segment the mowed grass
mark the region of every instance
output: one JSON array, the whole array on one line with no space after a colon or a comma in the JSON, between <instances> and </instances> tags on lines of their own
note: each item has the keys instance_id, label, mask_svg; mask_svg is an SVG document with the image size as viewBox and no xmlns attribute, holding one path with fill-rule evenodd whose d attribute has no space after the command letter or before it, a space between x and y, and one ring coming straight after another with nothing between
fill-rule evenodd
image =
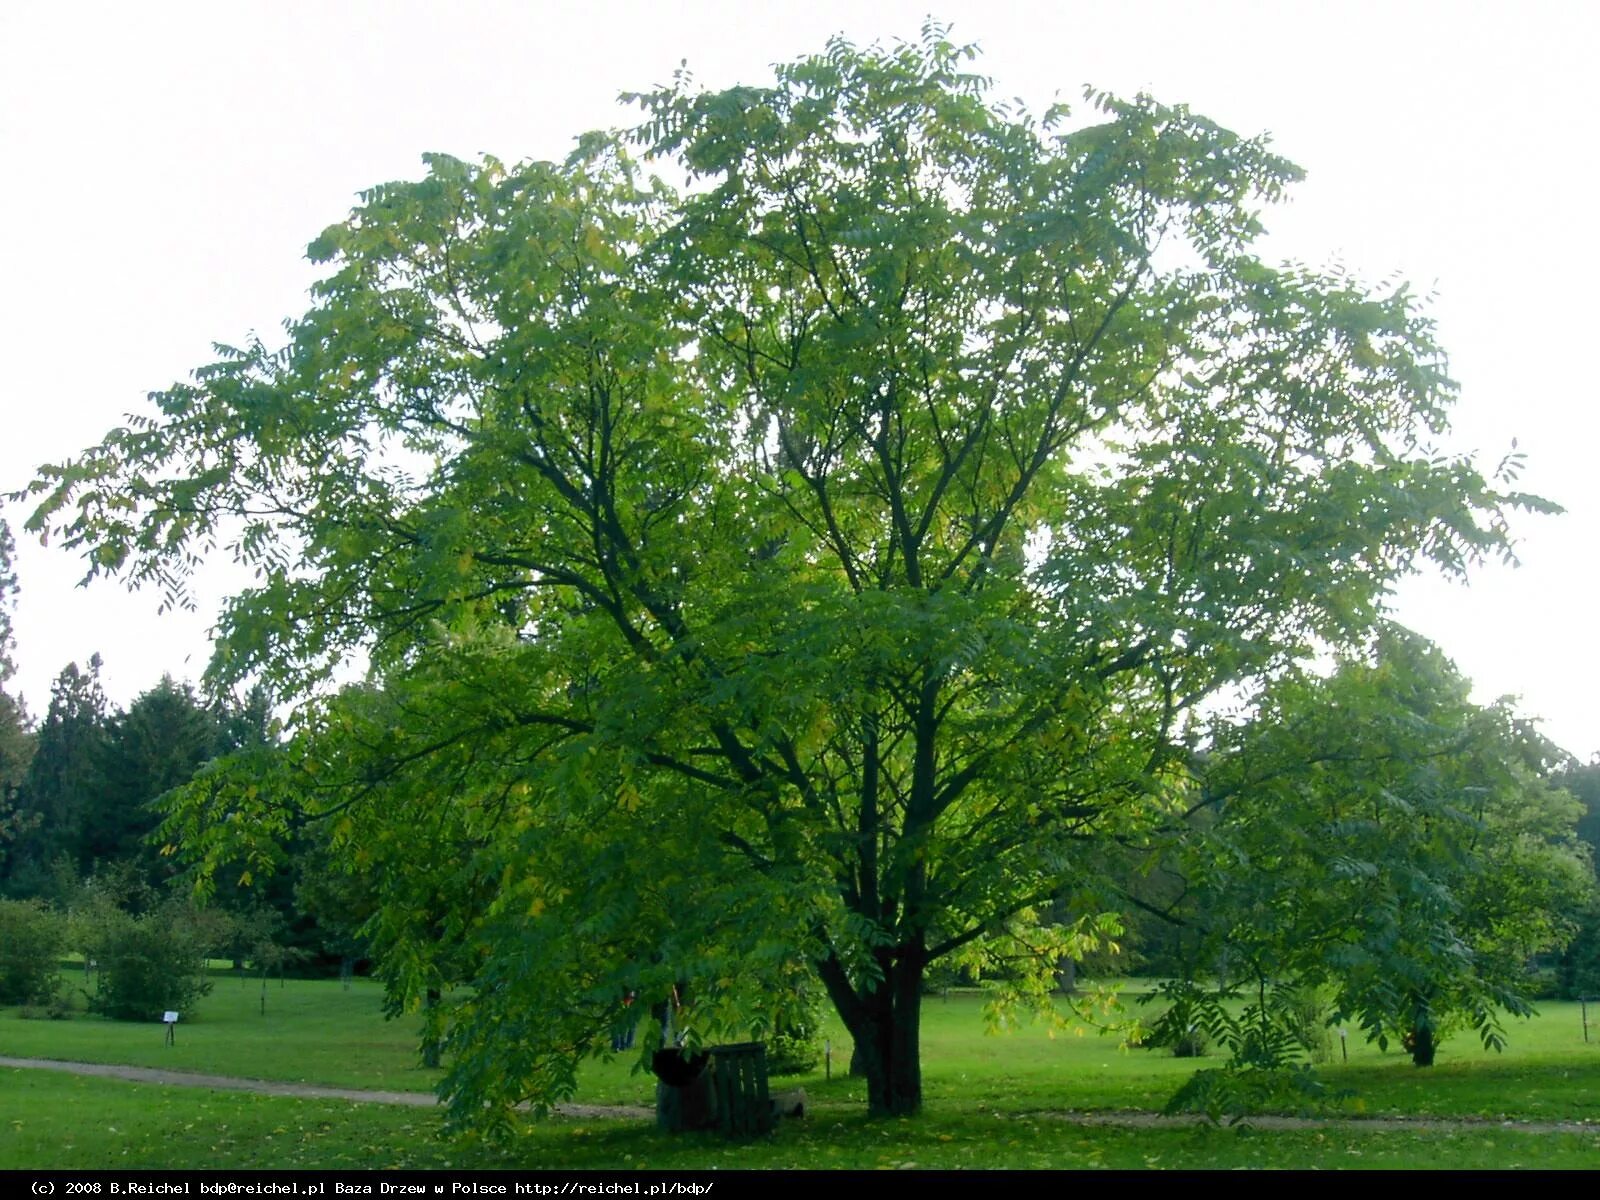
<instances>
[{"instance_id":1,"label":"mowed grass","mask_svg":"<svg viewBox=\"0 0 1600 1200\"><path fill-rule=\"evenodd\" d=\"M1339 1128L1269 1132L1200 1128L1123 1129L1081 1128L1058 1120L963 1107L910 1121L870 1121L858 1112L825 1112L782 1125L772 1137L734 1145L709 1135L662 1136L644 1122L556 1120L540 1125L509 1147L496 1149L443 1140L432 1113L388 1106L300 1100L82 1078L37 1071L0 1070L0 1169L237 1169L485 1168L639 1170L882 1168L1138 1169L1323 1168L1593 1168L1600 1159L1600 1134L1532 1134L1494 1127L1439 1132L1379 1131Z\"/></svg>"},{"instance_id":2,"label":"mowed grass","mask_svg":"<svg viewBox=\"0 0 1600 1200\"><path fill-rule=\"evenodd\" d=\"M1350 1061L1322 1067L1330 1085L1357 1093L1341 1110L1349 1115L1413 1115L1597 1123L1594 1134L1530 1133L1491 1124L1446 1131L1327 1129L1241 1133L1231 1130L1085 1128L1050 1115L1085 1110L1156 1110L1194 1069L1219 1066L1221 1058L1179 1060L1163 1052L1120 1048L1119 1039L1078 1023L1056 1031L1025 1020L1008 1033L986 1034L980 996L960 992L926 1000L923 1015L926 1115L914 1121L868 1121L862 1081L845 1078L849 1042L833 1027L834 1070L773 1084L807 1087L812 1114L753 1146L730 1146L710 1137L664 1137L640 1121L556 1120L536 1127L509 1150L441 1140L439 1114L425 1109L264 1097L14 1070L0 1071L0 1167L560 1167L564 1168L847 1167L1240 1167L1593 1167L1600 1164L1600 1029L1585 1046L1577 1004L1546 1003L1533 1021L1512 1023L1505 1053L1486 1052L1469 1033L1448 1040L1432 1070L1417 1070L1402 1053L1350 1040ZM220 978L193 1021L179 1026L176 1046L164 1046L161 1025L111 1022L81 1014L69 1021L20 1020L15 1010L0 1011L0 1054L138 1065L184 1071L383 1090L431 1090L440 1075L416 1065L416 1019L384 1020L379 986L369 981L270 981L263 1015L259 982ZM655 1083L631 1055L586 1065L575 1100L595 1104L651 1104Z\"/></svg>"},{"instance_id":3,"label":"mowed grass","mask_svg":"<svg viewBox=\"0 0 1600 1200\"><path fill-rule=\"evenodd\" d=\"M925 1099L930 1111L968 1107L1019 1113L1120 1110L1157 1111L1193 1071L1222 1066L1223 1052L1200 1059L1178 1059L1161 1050L1123 1049L1119 1039L1079 1022L1055 1033L1026 1019L1009 1032L986 1034L980 997L955 992L948 999L928 998L923 1007L923 1066ZM1600 1122L1600 1027L1591 1026L1591 1042L1585 1045L1578 1003L1542 1002L1534 1019L1507 1023L1508 1044L1503 1051L1486 1050L1472 1032L1460 1032L1442 1044L1435 1067L1418 1070L1394 1044L1385 1052L1351 1032L1345 1043L1349 1062L1342 1061L1336 1036L1331 1060L1318 1068L1332 1090L1353 1092L1333 1110L1350 1116L1415 1115L1516 1120ZM803 1081L810 1095L821 1100L865 1104L862 1081L836 1078L828 1085L813 1077ZM1129 1010L1148 1013L1130 998ZM1600 1017L1591 1004L1591 1022Z\"/></svg>"},{"instance_id":4,"label":"mowed grass","mask_svg":"<svg viewBox=\"0 0 1600 1200\"><path fill-rule=\"evenodd\" d=\"M382 987L371 979L353 979L347 989L335 980L268 980L264 1013L260 978L219 972L213 975L213 991L201 1000L195 1018L177 1025L174 1046L164 1045L164 1028L158 1020L142 1023L113 1021L81 1012L64 1021L19 1019L19 1009L0 1009L0 1055L119 1064L240 1077L383 1090L433 1090L442 1072L421 1069L417 1056L418 1020L386 1020L382 1013ZM68 984L77 987L82 977L68 973Z\"/></svg>"},{"instance_id":5,"label":"mowed grass","mask_svg":"<svg viewBox=\"0 0 1600 1200\"><path fill-rule=\"evenodd\" d=\"M179 1024L175 1046L165 1046L161 1024L116 1022L80 1013L68 1021L21 1020L16 1009L0 1010L0 1055L123 1064L260 1079L381 1090L431 1091L443 1074L418 1065L416 1018L384 1019L380 986L373 981L269 980L264 1014L259 980L219 976L193 1022ZM923 1005L923 1066L926 1104L931 1111L951 1107L1027 1112L1071 1110L1157 1110L1193 1070L1220 1065L1221 1058L1177 1059L1160 1050L1121 1049L1120 1039L1075 1020L1063 1031L1024 1018L1008 1032L986 1034L980 994L954 991L947 998L929 997ZM1435 1068L1418 1071L1396 1047L1385 1053L1353 1036L1347 1040L1349 1063L1334 1060L1321 1068L1331 1086L1356 1092L1343 1108L1353 1115L1401 1114L1547 1120L1600 1120L1600 1011L1591 1010L1593 1041L1585 1045L1578 1004L1546 1002L1535 1019L1508 1023L1509 1044L1503 1053L1486 1050L1466 1031L1445 1041ZM654 1080L631 1054L585 1064L575 1100L595 1104L653 1104ZM849 1108L865 1104L864 1082L846 1078L849 1040L834 1022L826 1031L834 1046L832 1081L821 1070L778 1086L804 1085L815 1102ZM1129 1010L1148 1013L1130 999Z\"/></svg>"}]
</instances>

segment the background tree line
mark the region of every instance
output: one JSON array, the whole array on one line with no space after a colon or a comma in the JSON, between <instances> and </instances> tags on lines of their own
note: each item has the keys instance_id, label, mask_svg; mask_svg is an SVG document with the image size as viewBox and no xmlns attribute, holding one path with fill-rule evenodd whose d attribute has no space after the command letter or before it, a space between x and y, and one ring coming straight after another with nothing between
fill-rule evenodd
<instances>
[{"instance_id":1,"label":"background tree line","mask_svg":"<svg viewBox=\"0 0 1600 1200\"><path fill-rule=\"evenodd\" d=\"M209 915L194 912L183 861L156 834L163 817L159 801L219 757L254 750L270 754L277 735L270 696L262 687L251 688L242 698L203 699L190 684L165 676L122 709L109 701L100 682L101 657L93 654L86 665L68 664L55 679L44 715L36 720L9 687L14 665L10 606L18 590L9 527L0 520L0 898L49 907L74 919L44 941L52 953L76 952L88 957L115 914L132 922L159 914L166 925L184 927L200 957L232 958L238 965L270 958L280 967L286 959L320 970L360 955L349 889L316 878L328 864L309 833L286 844L278 867L246 878L242 868L219 876ZM20 926L9 931L14 945L23 936Z\"/></svg>"}]
</instances>

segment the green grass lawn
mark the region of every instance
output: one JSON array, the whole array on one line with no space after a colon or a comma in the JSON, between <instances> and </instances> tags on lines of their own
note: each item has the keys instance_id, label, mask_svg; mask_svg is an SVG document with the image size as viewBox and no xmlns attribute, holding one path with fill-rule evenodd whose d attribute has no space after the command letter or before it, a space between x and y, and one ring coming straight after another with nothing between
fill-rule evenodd
<instances>
[{"instance_id":1,"label":"green grass lawn","mask_svg":"<svg viewBox=\"0 0 1600 1200\"><path fill-rule=\"evenodd\" d=\"M557 1121L538 1126L511 1148L496 1150L441 1140L434 1119L425 1111L373 1105L285 1099L89 1079L44 1072L0 1070L0 1169L32 1168L269 1169L433 1168L692 1169L729 1168L1184 1168L1289 1167L1302 1168L1592 1168L1600 1159L1600 1134L1531 1134L1496 1128L1430 1133L1348 1130L1256 1132L1206 1128L1126 1130L1076 1127L1048 1118L1028 1118L964 1106L934 1111L915 1121L868 1121L858 1112L825 1112L782 1126L772 1138L732 1145L709 1135L663 1136L642 1122Z\"/></svg>"},{"instance_id":2,"label":"green grass lawn","mask_svg":"<svg viewBox=\"0 0 1600 1200\"><path fill-rule=\"evenodd\" d=\"M979 996L957 993L924 1003L925 1117L911 1123L864 1120L864 1086L843 1076L849 1042L833 1029L835 1078L801 1077L812 1101L812 1116L754 1148L732 1148L707 1139L661 1137L633 1122L557 1122L533 1130L515 1150L494 1152L436 1141L437 1117L424 1110L255 1097L15 1071L0 1075L0 1166L364 1166L895 1166L1194 1166L1595 1165L1600 1135L1535 1135L1490 1127L1457 1134L1336 1130L1257 1133L1098 1129L1069 1126L1046 1115L1060 1110L1157 1109L1190 1072L1221 1059L1178 1060L1161 1051L1127 1050L1090 1028L1051 1035L1043 1025L1024 1023L1007 1034L985 1034ZM416 1066L416 1020L384 1021L379 987L370 981L270 981L262 1014L260 981L223 977L168 1048L159 1023L127 1024L81 1015L67 1021L21 1020L15 1010L0 1011L0 1054L103 1062L371 1089L429 1090L439 1075ZM1488 1052L1466 1033L1445 1042L1435 1068L1418 1071L1404 1054L1350 1041L1350 1061L1323 1067L1330 1084L1357 1092L1344 1110L1352 1115L1406 1114L1600 1122L1600 1038L1585 1046L1576 1004L1545 1003L1533 1021L1513 1023L1505 1053ZM588 1065L575 1100L591 1103L652 1103L654 1082L631 1057Z\"/></svg>"},{"instance_id":3,"label":"green grass lawn","mask_svg":"<svg viewBox=\"0 0 1600 1200\"><path fill-rule=\"evenodd\" d=\"M347 991L337 980L268 980L263 1014L260 977L237 978L226 972L213 972L214 990L200 1001L196 1019L178 1024L173 1047L164 1045L164 1028L159 1022L137 1023L113 1021L79 1012L70 1021L20 1020L17 1009L0 1009L0 1054L132 1065L215 1074L374 1089L431 1091L441 1073L423 1070L417 1063L417 1021L383 1019L381 985L366 979L353 979Z\"/></svg>"}]
</instances>

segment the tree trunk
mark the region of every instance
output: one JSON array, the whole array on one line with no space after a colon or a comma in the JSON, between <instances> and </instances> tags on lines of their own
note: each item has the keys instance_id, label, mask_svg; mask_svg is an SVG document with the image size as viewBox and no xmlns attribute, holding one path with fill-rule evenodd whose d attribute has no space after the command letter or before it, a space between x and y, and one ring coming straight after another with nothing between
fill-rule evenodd
<instances>
[{"instance_id":1,"label":"tree trunk","mask_svg":"<svg viewBox=\"0 0 1600 1200\"><path fill-rule=\"evenodd\" d=\"M1076 961L1070 958L1063 958L1058 964L1056 972L1056 990L1060 993L1070 995L1076 991L1076 979L1077 965Z\"/></svg>"},{"instance_id":2,"label":"tree trunk","mask_svg":"<svg viewBox=\"0 0 1600 1200\"><path fill-rule=\"evenodd\" d=\"M1410 1052L1414 1065L1421 1067L1430 1067L1434 1064L1436 1045L1433 1030L1426 1025L1413 1028L1404 1039L1406 1047Z\"/></svg>"},{"instance_id":3,"label":"tree trunk","mask_svg":"<svg viewBox=\"0 0 1600 1200\"><path fill-rule=\"evenodd\" d=\"M425 1012L429 1015L426 1020L424 1036L421 1047L422 1065L426 1068L437 1068L441 1065L442 1051L432 1016L432 1011L440 1003L442 996L440 989L430 987L426 992L424 1003Z\"/></svg>"},{"instance_id":4,"label":"tree trunk","mask_svg":"<svg viewBox=\"0 0 1600 1200\"><path fill-rule=\"evenodd\" d=\"M918 1113L921 1107L920 1042L920 1009L923 966L916 957L908 957L889 966L870 994L855 997L849 1013L840 1012L855 1042L850 1073L856 1074L858 1064L867 1081L869 1116L903 1116Z\"/></svg>"},{"instance_id":5,"label":"tree trunk","mask_svg":"<svg viewBox=\"0 0 1600 1200\"><path fill-rule=\"evenodd\" d=\"M867 1057L863 1047L863 1043L852 1037L852 1052L850 1060L848 1073L850 1077L863 1078L867 1075Z\"/></svg>"},{"instance_id":6,"label":"tree trunk","mask_svg":"<svg viewBox=\"0 0 1600 1200\"><path fill-rule=\"evenodd\" d=\"M1403 1038L1403 1046L1410 1052L1414 1066L1432 1067L1437 1047L1432 1017L1431 995L1427 993L1410 992L1407 997L1412 1014L1408 1029Z\"/></svg>"}]
</instances>

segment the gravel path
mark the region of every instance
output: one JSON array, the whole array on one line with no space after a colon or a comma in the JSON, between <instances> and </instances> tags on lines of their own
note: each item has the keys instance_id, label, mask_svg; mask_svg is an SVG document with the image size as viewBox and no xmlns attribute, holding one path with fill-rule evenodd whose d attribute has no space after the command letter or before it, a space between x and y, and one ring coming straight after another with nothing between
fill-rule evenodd
<instances>
[{"instance_id":1,"label":"gravel path","mask_svg":"<svg viewBox=\"0 0 1600 1200\"><path fill-rule=\"evenodd\" d=\"M438 1102L432 1093L342 1088L119 1065L0 1056L0 1068L38 1069L174 1086L198 1087L291 1097L433 1108ZM1315 1118L1260 1116L1248 1120L1253 1128L1292 1130L1335 1128L1382 1131L1455 1132L1501 1128L1523 1133L1600 1135L1600 1122L1515 1121L1486 1118L1387 1117L1347 1117ZM1157 1128L1202 1123L1201 1117L1164 1117L1154 1113L1134 1111L1094 1112L1044 1111L1031 1113L995 1115L1016 1119L1049 1119L1087 1126L1131 1128ZM557 1114L568 1118L649 1120L654 1117L653 1109L641 1106L604 1106L563 1103L554 1107Z\"/></svg>"}]
</instances>

